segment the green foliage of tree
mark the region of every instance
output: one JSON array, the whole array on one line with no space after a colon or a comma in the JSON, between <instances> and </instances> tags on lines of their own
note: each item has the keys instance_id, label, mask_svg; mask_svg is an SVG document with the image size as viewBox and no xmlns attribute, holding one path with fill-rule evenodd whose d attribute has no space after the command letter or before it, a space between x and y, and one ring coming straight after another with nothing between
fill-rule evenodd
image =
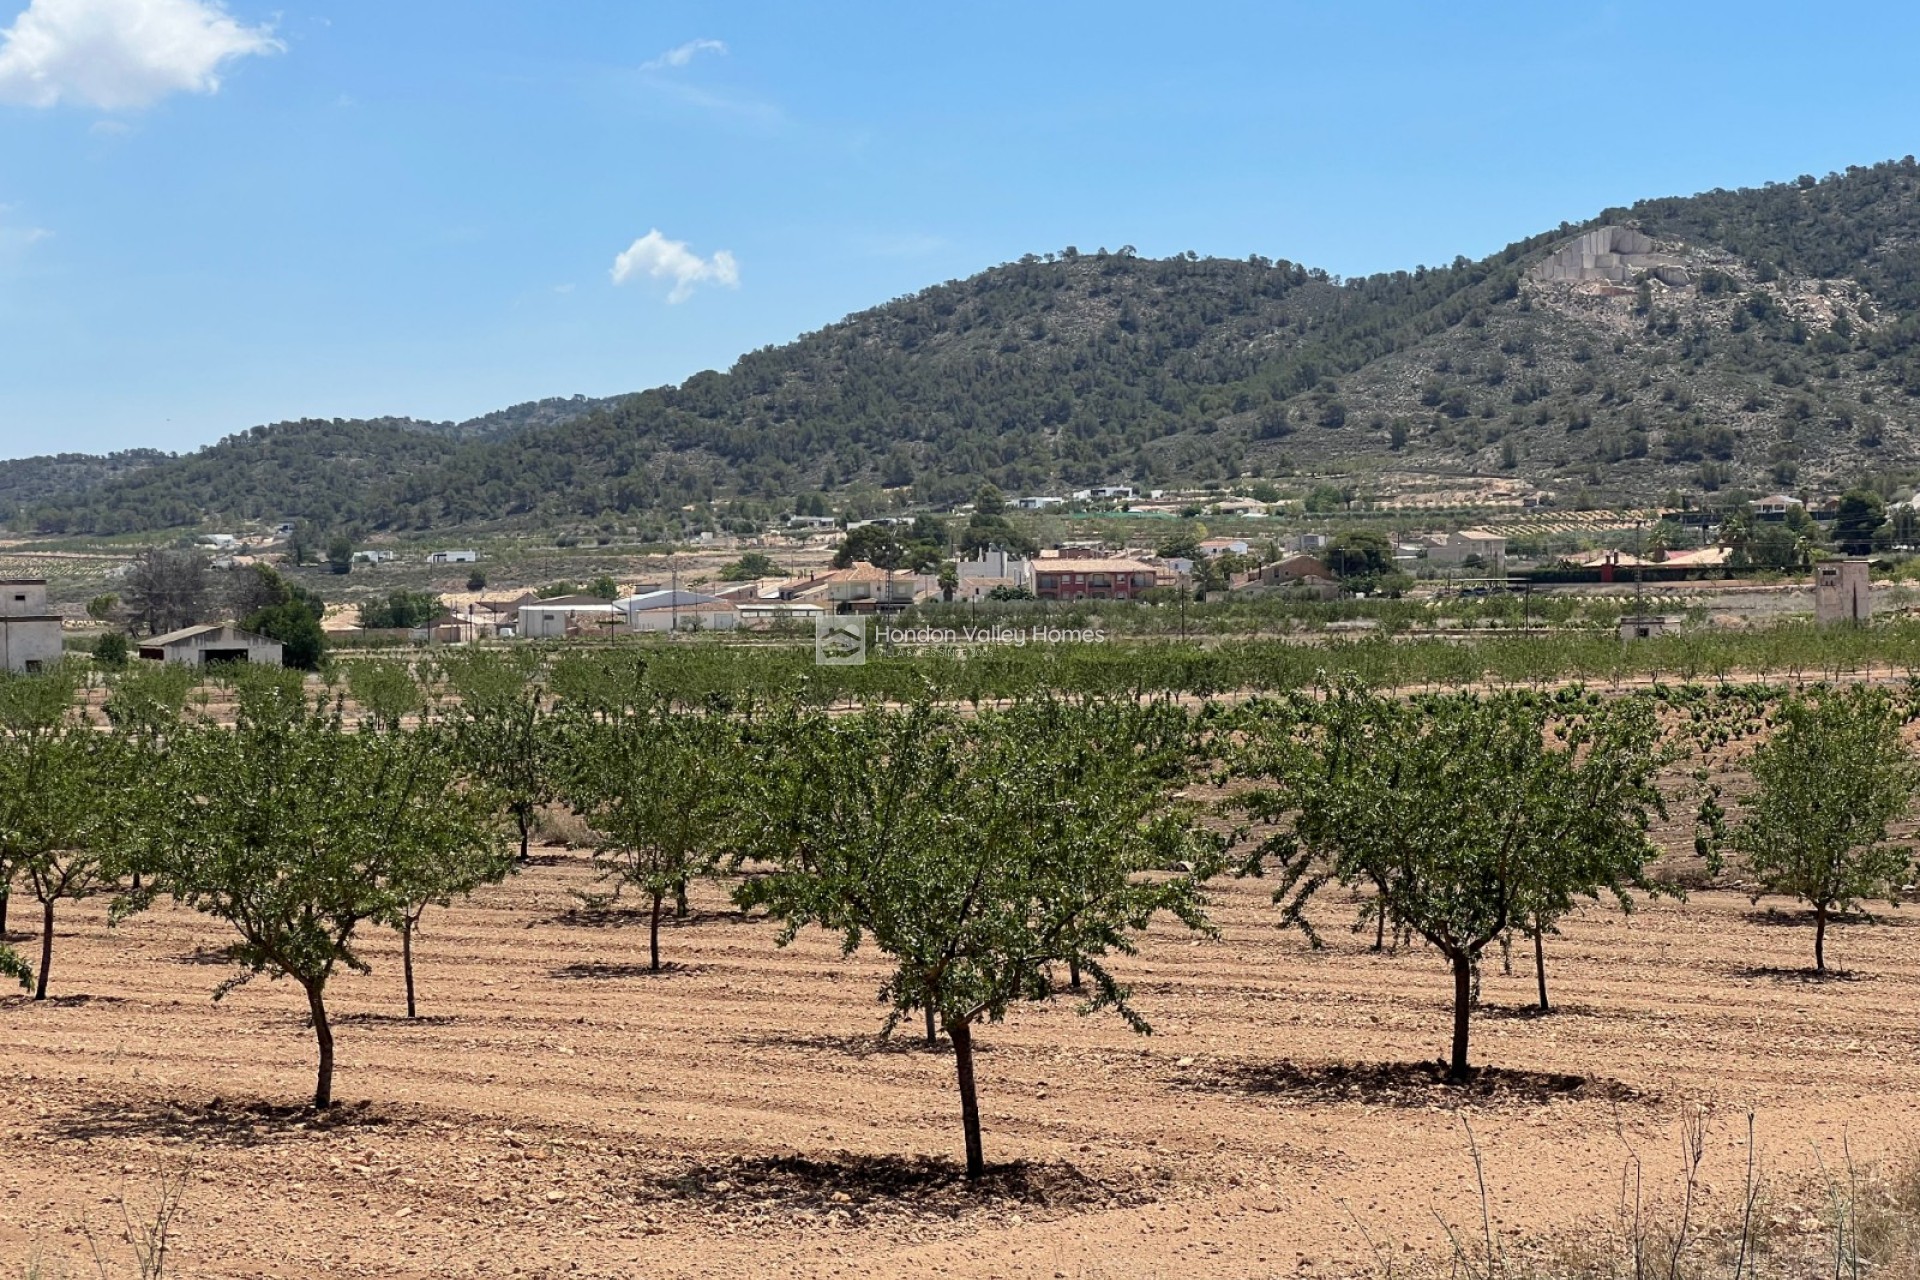
<instances>
[{"instance_id":1,"label":"green foliage of tree","mask_svg":"<svg viewBox=\"0 0 1920 1280\"><path fill-rule=\"evenodd\" d=\"M962 557L975 558L985 551L999 549L1016 556L1031 557L1037 553L1038 545L1033 539L1013 526L1008 517L1005 498L997 487L990 483L981 486L973 495L974 509L962 531L959 546ZM939 549L945 551L944 542Z\"/></svg>"},{"instance_id":2,"label":"green foliage of tree","mask_svg":"<svg viewBox=\"0 0 1920 1280\"><path fill-rule=\"evenodd\" d=\"M270 566L259 565L243 573L239 579L248 585L236 601L243 628L282 643L284 666L309 672L319 668L327 651L327 638L320 625L326 606L320 595L300 584L289 582Z\"/></svg>"},{"instance_id":3,"label":"green foliage of tree","mask_svg":"<svg viewBox=\"0 0 1920 1280\"><path fill-rule=\"evenodd\" d=\"M1869 489L1856 488L1843 494L1839 501L1832 539L1837 548L1848 555L1859 556L1869 555L1875 548L1877 536L1887 522L1885 503L1879 494Z\"/></svg>"},{"instance_id":4,"label":"green foliage of tree","mask_svg":"<svg viewBox=\"0 0 1920 1280\"><path fill-rule=\"evenodd\" d=\"M90 833L103 797L91 788L100 779L88 768L90 762L80 749L89 743L76 733L75 698L80 683L75 672L64 667L26 676L0 672L0 932L4 932L8 904L15 879L26 877L38 896L41 886L59 878L49 869L69 844L81 843ZM0 973L15 977L24 988L33 984L33 971L11 948L0 943ZM51 909L48 905L42 943L42 974L34 998L45 998L45 970L51 958Z\"/></svg>"},{"instance_id":5,"label":"green foliage of tree","mask_svg":"<svg viewBox=\"0 0 1920 1280\"><path fill-rule=\"evenodd\" d=\"M1274 829L1251 850L1242 869L1258 875L1273 866L1284 920L1319 942L1305 909L1328 884L1371 890L1360 917L1419 935L1449 963L1454 977L1454 1012L1448 1076L1457 1082L1470 1078L1469 1039L1478 965L1485 948L1515 926L1564 914L1577 898L1610 896L1625 908L1630 888L1646 888L1645 869L1657 853L1646 836L1653 819L1666 813L1656 780L1662 761L1652 709L1634 700L1604 701L1576 690L1550 696L1450 694L1399 700L1347 682L1277 704L1253 704L1242 716L1250 737L1235 770L1257 784L1236 801L1249 817Z\"/></svg>"},{"instance_id":6,"label":"green foliage of tree","mask_svg":"<svg viewBox=\"0 0 1920 1280\"><path fill-rule=\"evenodd\" d=\"M602 574L597 576L588 584L587 593L601 599L611 601L620 597L620 588L617 582L611 575Z\"/></svg>"},{"instance_id":7,"label":"green foliage of tree","mask_svg":"<svg viewBox=\"0 0 1920 1280\"><path fill-rule=\"evenodd\" d=\"M249 671L238 681L235 723L230 727L204 723L169 736L153 760L151 789L134 865L153 880L115 905L121 915L147 904L160 892L229 923L239 935L226 954L242 971L219 994L257 974L294 980L306 994L319 1054L313 1106L331 1105L335 1042L325 1003L326 985L339 967L369 971L356 946L361 925L395 921L413 893L412 868L487 844L492 838L491 800L461 781L452 752L432 734L348 724L338 704L308 699L297 684L266 671Z\"/></svg>"},{"instance_id":8,"label":"green foliage of tree","mask_svg":"<svg viewBox=\"0 0 1920 1280\"><path fill-rule=\"evenodd\" d=\"M470 572L466 584L466 590L470 592L478 592L484 590L488 584L487 574L482 570L476 569Z\"/></svg>"},{"instance_id":9,"label":"green foliage of tree","mask_svg":"<svg viewBox=\"0 0 1920 1280\"><path fill-rule=\"evenodd\" d=\"M327 562L332 572L337 575L345 575L351 572L354 550L353 543L346 535L338 534L329 539L326 551Z\"/></svg>"},{"instance_id":10,"label":"green foliage of tree","mask_svg":"<svg viewBox=\"0 0 1920 1280\"><path fill-rule=\"evenodd\" d=\"M1164 910L1194 928L1206 927L1196 875L1145 876L1190 852L1193 827L1164 805L1179 769L1158 772L1161 760L1115 749L1114 724L1061 705L1021 706L966 718L924 703L899 710L872 709L839 717L794 707L764 723L737 850L777 868L744 884L736 894L743 906L763 906L783 922L782 943L812 924L838 934L849 955L870 939L895 965L880 994L892 1010L887 1026L918 1010L935 1010L954 1047L969 1178L985 1169L975 1083L973 1037L977 1024L998 1022L1016 1003L1052 999L1054 966L1074 966L1095 981L1085 1009L1112 1007L1141 1032L1148 1028L1104 965L1106 955L1127 952L1150 919ZM1150 817L1142 802L1167 818Z\"/></svg>"},{"instance_id":11,"label":"green foliage of tree","mask_svg":"<svg viewBox=\"0 0 1920 1280\"><path fill-rule=\"evenodd\" d=\"M1815 917L1815 970L1826 972L1825 933L1831 915L1852 910L1862 900L1881 898L1896 906L1909 864L1907 851L1888 842L1890 825L1908 811L1920 774L1900 735L1910 712L1882 689L1857 686L1786 698L1773 715L1774 733L1751 757L1753 791L1744 801L1745 813L1730 837L1763 893L1786 894L1810 903Z\"/></svg>"},{"instance_id":12,"label":"green foliage of tree","mask_svg":"<svg viewBox=\"0 0 1920 1280\"><path fill-rule=\"evenodd\" d=\"M783 570L764 552L752 551L744 554L737 560L721 569L720 580L731 582L749 581L764 578L782 576Z\"/></svg>"},{"instance_id":13,"label":"green foliage of tree","mask_svg":"<svg viewBox=\"0 0 1920 1280\"><path fill-rule=\"evenodd\" d=\"M541 659L530 651L467 649L448 652L440 658L439 674L453 697L448 710L455 750L467 771L484 783L514 824L522 863L529 857L531 835L538 810L557 797L557 781L547 692L542 683Z\"/></svg>"},{"instance_id":14,"label":"green foliage of tree","mask_svg":"<svg viewBox=\"0 0 1920 1280\"><path fill-rule=\"evenodd\" d=\"M611 707L581 710L566 717L560 733L560 796L595 834L595 866L602 882L613 881L614 893L591 897L596 908L612 902L626 886L637 890L649 903L650 969L661 970L659 933L663 902L671 895L684 899L689 882L712 871L718 863L724 838L734 821L733 790L740 773L735 724L725 716L679 710L657 692L642 692Z\"/></svg>"},{"instance_id":15,"label":"green foliage of tree","mask_svg":"<svg viewBox=\"0 0 1920 1280\"><path fill-rule=\"evenodd\" d=\"M366 602L359 606L358 616L361 627L372 630L393 629L412 629L426 626L445 609L439 595L429 592L415 592L402 590L390 593L387 597Z\"/></svg>"},{"instance_id":16,"label":"green foliage of tree","mask_svg":"<svg viewBox=\"0 0 1920 1280\"><path fill-rule=\"evenodd\" d=\"M863 561L888 570L910 569L915 572L928 572L935 568L945 550L944 545L913 540L910 526L905 533L899 525L866 524L849 530L836 552L832 562L834 568L846 568Z\"/></svg>"},{"instance_id":17,"label":"green foliage of tree","mask_svg":"<svg viewBox=\"0 0 1920 1280\"><path fill-rule=\"evenodd\" d=\"M86 607L88 615L96 621L105 621L111 618L119 603L119 595L112 593L104 593L93 597L89 600Z\"/></svg>"},{"instance_id":18,"label":"green foliage of tree","mask_svg":"<svg viewBox=\"0 0 1920 1280\"><path fill-rule=\"evenodd\" d=\"M95 663L106 669L116 669L125 667L131 659L133 652L130 640L123 632L109 631L96 638L92 650Z\"/></svg>"},{"instance_id":19,"label":"green foliage of tree","mask_svg":"<svg viewBox=\"0 0 1920 1280\"><path fill-rule=\"evenodd\" d=\"M1323 561L1335 577L1360 589L1368 589L1375 578L1395 571L1392 546L1384 534L1368 529L1351 529L1340 532L1330 539L1322 553Z\"/></svg>"}]
</instances>

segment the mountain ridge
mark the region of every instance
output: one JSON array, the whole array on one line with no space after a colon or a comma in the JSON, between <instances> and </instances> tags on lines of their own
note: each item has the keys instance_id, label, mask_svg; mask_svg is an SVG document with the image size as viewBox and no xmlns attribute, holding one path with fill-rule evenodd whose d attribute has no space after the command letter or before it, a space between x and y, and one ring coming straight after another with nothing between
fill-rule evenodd
<instances>
[{"instance_id":1,"label":"mountain ridge","mask_svg":"<svg viewBox=\"0 0 1920 1280\"><path fill-rule=\"evenodd\" d=\"M666 528L689 506L749 522L848 490L902 489L932 504L962 499L983 479L1020 492L1117 480L1157 483L1228 481L1256 472L1401 470L1521 478L1547 489L1596 495L1835 483L1920 465L1920 167L1909 157L1814 179L1642 201L1520 240L1483 259L1346 280L1283 259L1139 258L1130 251L1033 255L909 294L673 385L600 400L540 400L460 424L312 420L239 433L196 453L122 469L34 501L14 496L14 520L42 532L112 533L225 519L303 518L321 524L396 529L554 521ZM1542 265L1575 237L1608 226L1633 229L1665 267L1560 279ZM0 462L0 509L23 487Z\"/></svg>"}]
</instances>

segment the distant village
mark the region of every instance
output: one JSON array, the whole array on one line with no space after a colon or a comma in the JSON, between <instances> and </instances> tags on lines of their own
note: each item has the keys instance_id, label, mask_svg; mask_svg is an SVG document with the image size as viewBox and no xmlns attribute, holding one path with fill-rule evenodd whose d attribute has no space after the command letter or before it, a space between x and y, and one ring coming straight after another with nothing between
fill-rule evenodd
<instances>
[{"instance_id":1,"label":"distant village","mask_svg":"<svg viewBox=\"0 0 1920 1280\"><path fill-rule=\"evenodd\" d=\"M1154 546L1072 538L1039 548L1020 535L902 568L848 556L848 551L908 533L922 517L895 515L862 519L798 513L759 535L695 532L688 570L625 582L605 576L589 590L533 582L489 595L481 549L332 545L333 573L386 574L412 563L434 570L471 565L467 591L416 593L432 606L420 616L338 606L324 612L323 630L336 644L452 644L501 640L604 640L633 635L809 629L814 618L830 615L897 614L917 606L1010 607L1024 601L1044 604L1141 603L1262 595L1321 601L1410 591L1443 594L1722 579L1759 567L1796 568L1819 588L1816 612L1824 620L1864 620L1871 608L1865 560L1823 559L1796 542L1798 562L1765 565L1751 554L1761 541L1836 518L1835 504L1775 493L1748 501L1743 522L1666 515L1628 541L1574 551L1514 553L1514 511L1502 512L1504 531L1475 526L1403 532L1419 517L1360 525L1329 512L1328 525L1357 525L1339 532L1293 530L1263 538L1256 523L1281 513L1278 505L1238 496L1209 495L1204 516L1238 530L1230 535L1205 534L1191 496L1110 484L1061 495L1020 496L1003 502L1007 514L1154 508L1189 519L1160 522ZM77 619L49 603L46 580L23 577L0 583L0 668L27 672L58 660ZM211 620L137 639L133 652L140 658L186 664L281 661L280 643L229 620ZM300 563L289 549L297 527L287 521L258 536L215 532L195 538L195 551L214 574ZM1620 625L1626 640L1660 634L1676 620L1636 613ZM1910 534L1920 523L1914 503L1901 503L1886 527ZM1512 504L1521 515L1539 506L1525 495ZM804 567L781 573L771 553ZM1169 528L1197 530L1203 537L1167 536Z\"/></svg>"}]
</instances>

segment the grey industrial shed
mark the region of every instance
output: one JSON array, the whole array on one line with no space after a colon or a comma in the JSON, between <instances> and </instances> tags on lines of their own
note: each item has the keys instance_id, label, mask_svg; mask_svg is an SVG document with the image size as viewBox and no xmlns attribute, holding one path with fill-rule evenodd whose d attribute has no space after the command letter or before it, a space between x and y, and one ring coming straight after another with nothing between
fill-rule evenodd
<instances>
[{"instance_id":1,"label":"grey industrial shed","mask_svg":"<svg viewBox=\"0 0 1920 1280\"><path fill-rule=\"evenodd\" d=\"M186 628L149 639L140 644L139 653L142 658L196 667L220 663L243 663L274 666L283 666L283 649L280 642L241 629L231 624L207 624Z\"/></svg>"}]
</instances>

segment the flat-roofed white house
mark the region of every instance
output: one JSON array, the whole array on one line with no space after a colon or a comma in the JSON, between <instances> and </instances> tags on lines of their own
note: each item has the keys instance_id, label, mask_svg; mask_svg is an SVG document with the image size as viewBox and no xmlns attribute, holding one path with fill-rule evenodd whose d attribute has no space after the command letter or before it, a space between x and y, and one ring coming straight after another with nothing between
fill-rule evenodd
<instances>
[{"instance_id":1,"label":"flat-roofed white house","mask_svg":"<svg viewBox=\"0 0 1920 1280\"><path fill-rule=\"evenodd\" d=\"M559 639L582 635L611 634L626 627L625 616L612 603L604 602L589 604L569 603L563 604L551 600L519 606L516 637L524 640Z\"/></svg>"},{"instance_id":2,"label":"flat-roofed white house","mask_svg":"<svg viewBox=\"0 0 1920 1280\"><path fill-rule=\"evenodd\" d=\"M46 584L44 579L0 579L0 670L18 673L36 672L56 665L64 655L60 616L49 611Z\"/></svg>"},{"instance_id":3,"label":"flat-roofed white house","mask_svg":"<svg viewBox=\"0 0 1920 1280\"><path fill-rule=\"evenodd\" d=\"M439 550L430 553L426 560L430 564L476 563L479 558L479 552L469 549L456 549L454 550Z\"/></svg>"},{"instance_id":4,"label":"flat-roofed white house","mask_svg":"<svg viewBox=\"0 0 1920 1280\"><path fill-rule=\"evenodd\" d=\"M185 628L141 641L138 651L140 658L193 667L224 664L283 666L283 647L280 642L244 630L231 624L205 624Z\"/></svg>"},{"instance_id":5,"label":"flat-roofed white house","mask_svg":"<svg viewBox=\"0 0 1920 1280\"><path fill-rule=\"evenodd\" d=\"M981 549L974 558L957 561L956 566L957 587L955 599L965 601L985 599L996 588L1024 589L1031 592L1033 585L1033 561L994 547Z\"/></svg>"}]
</instances>

